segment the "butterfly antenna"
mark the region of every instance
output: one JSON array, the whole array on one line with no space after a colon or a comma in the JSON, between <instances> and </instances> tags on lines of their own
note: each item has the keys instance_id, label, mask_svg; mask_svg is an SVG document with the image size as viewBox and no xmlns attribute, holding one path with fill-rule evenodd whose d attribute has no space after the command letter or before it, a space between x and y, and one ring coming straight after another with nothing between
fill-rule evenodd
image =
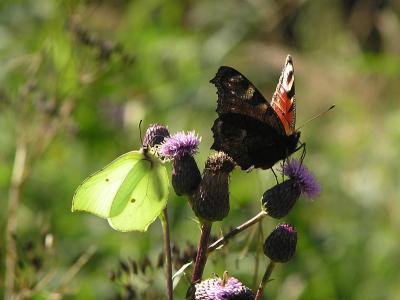
<instances>
[{"instance_id":1,"label":"butterfly antenna","mask_svg":"<svg viewBox=\"0 0 400 300\"><path fill-rule=\"evenodd\" d=\"M310 122L320 117L328 112L334 108L335 108L336 105L333 105L331 106L326 110L316 115L305 122L299 127L296 129L298 130L300 129Z\"/></svg>"},{"instance_id":2,"label":"butterfly antenna","mask_svg":"<svg viewBox=\"0 0 400 300\"><path fill-rule=\"evenodd\" d=\"M140 120L138 127L139 127L139 134L142 147L143 145L142 132L141 128L142 122L144 120Z\"/></svg>"}]
</instances>

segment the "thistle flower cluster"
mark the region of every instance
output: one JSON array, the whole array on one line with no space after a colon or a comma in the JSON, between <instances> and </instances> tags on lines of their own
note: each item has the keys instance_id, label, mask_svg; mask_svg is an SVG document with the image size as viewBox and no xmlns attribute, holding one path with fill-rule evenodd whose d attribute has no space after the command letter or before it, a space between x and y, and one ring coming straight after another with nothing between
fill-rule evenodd
<instances>
[{"instance_id":1,"label":"thistle flower cluster","mask_svg":"<svg viewBox=\"0 0 400 300\"><path fill-rule=\"evenodd\" d=\"M203 225L209 226L202 233L197 254L194 274L200 275L192 278L192 285L188 292L187 299L194 300L230 300L237 299L246 300L255 299L253 292L234 277L213 278L202 281L195 281L200 279L206 262L206 251L212 222L223 220L228 214L230 209L229 196L229 176L235 166L235 161L224 152L213 152L206 160L202 175L193 156L197 153L201 139L194 131L188 132L178 132L170 136L167 129L155 125L146 134L145 140L148 145L160 144L157 149L159 156L172 161L172 185L177 195L186 195L193 211ZM286 179L264 192L261 199L262 207L268 216L278 219L285 217L291 210L302 195L311 199L315 198L320 192L321 188L314 176L300 160L289 159L284 162L281 172ZM281 223L273 230L266 239L263 246L264 254L271 260L256 295L261 292L271 273L275 263L284 263L290 260L295 254L297 243L297 233L295 227L286 223Z\"/></svg>"}]
</instances>

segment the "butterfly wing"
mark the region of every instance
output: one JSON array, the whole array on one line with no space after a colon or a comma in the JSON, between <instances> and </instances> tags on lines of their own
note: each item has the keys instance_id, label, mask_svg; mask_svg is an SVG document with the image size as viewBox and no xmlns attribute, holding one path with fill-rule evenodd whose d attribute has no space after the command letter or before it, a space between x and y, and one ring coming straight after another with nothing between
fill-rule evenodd
<instances>
[{"instance_id":1,"label":"butterfly wing","mask_svg":"<svg viewBox=\"0 0 400 300\"><path fill-rule=\"evenodd\" d=\"M125 179L127 175L137 163L144 159L144 155L137 151L132 151L120 156L104 168L88 177L77 189L73 198L72 211L82 211L89 212L103 218L108 218L111 213L111 207L114 199L122 183Z\"/></svg>"},{"instance_id":2,"label":"butterfly wing","mask_svg":"<svg viewBox=\"0 0 400 300\"><path fill-rule=\"evenodd\" d=\"M295 131L294 71L292 59L288 55L271 105L245 76L233 68L224 66L220 67L216 75L211 81L217 88L218 100L217 109L218 117L215 121L212 129L214 137L214 142L211 148L219 151L223 151L230 155L239 166L244 170L252 167L265 169L271 167L278 161L285 158L295 151L300 134Z\"/></svg>"},{"instance_id":3,"label":"butterfly wing","mask_svg":"<svg viewBox=\"0 0 400 300\"><path fill-rule=\"evenodd\" d=\"M138 151L132 151L121 156L99 171L88 178L78 187L73 198L72 211L83 211L92 213L100 217L108 218L110 223L110 219L122 220L122 222L117 222L113 227L117 230L122 231L139 230L144 232L160 213L165 206L168 194L168 179L165 167L156 158ZM123 215L123 220L119 217ZM157 182L156 187L154 182Z\"/></svg>"},{"instance_id":4,"label":"butterfly wing","mask_svg":"<svg viewBox=\"0 0 400 300\"><path fill-rule=\"evenodd\" d=\"M146 165L145 169L141 170L141 175L143 175L133 190L129 181L122 184L120 190L125 190L124 194L129 195L129 197L121 197L110 210L117 213L111 216L108 220L110 226L119 231L146 231L148 227L160 214L167 204L169 185L168 175L165 167L159 162L157 158L152 158L151 161L146 160ZM136 181L133 177L131 181Z\"/></svg>"},{"instance_id":5,"label":"butterfly wing","mask_svg":"<svg viewBox=\"0 0 400 300\"><path fill-rule=\"evenodd\" d=\"M296 113L295 98L295 80L293 63L292 59L289 54L286 59L285 64L280 77L274 94L271 103L272 107L278 116L285 130L286 135L292 134L295 130Z\"/></svg>"},{"instance_id":6,"label":"butterfly wing","mask_svg":"<svg viewBox=\"0 0 400 300\"><path fill-rule=\"evenodd\" d=\"M216 76L211 81L217 88L218 99L217 104L217 112L219 116L229 113L241 114L257 120L266 124L276 130L278 134L284 134L284 128L278 116L267 100L263 96L247 78L238 71L231 67L223 66L218 69Z\"/></svg>"}]
</instances>

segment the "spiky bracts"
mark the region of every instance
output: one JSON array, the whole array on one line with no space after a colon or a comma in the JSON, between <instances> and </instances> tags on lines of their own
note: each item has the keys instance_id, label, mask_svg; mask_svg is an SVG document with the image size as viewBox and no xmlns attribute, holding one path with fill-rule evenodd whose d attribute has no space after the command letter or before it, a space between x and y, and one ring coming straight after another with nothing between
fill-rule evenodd
<instances>
[{"instance_id":1,"label":"spiky bracts","mask_svg":"<svg viewBox=\"0 0 400 300\"><path fill-rule=\"evenodd\" d=\"M279 224L270 234L265 241L263 249L264 250L264 254L274 262L278 262L283 263L289 261L293 256L295 252L297 243L297 233L294 227L288 224L284 223L285 224Z\"/></svg>"},{"instance_id":2,"label":"spiky bracts","mask_svg":"<svg viewBox=\"0 0 400 300\"><path fill-rule=\"evenodd\" d=\"M211 222L219 221L225 218L229 212L230 207L229 204L229 174L235 166L233 160L228 155L223 152L218 152L209 156L205 164L202 181L192 197L192 207L195 213L200 219Z\"/></svg>"}]
</instances>

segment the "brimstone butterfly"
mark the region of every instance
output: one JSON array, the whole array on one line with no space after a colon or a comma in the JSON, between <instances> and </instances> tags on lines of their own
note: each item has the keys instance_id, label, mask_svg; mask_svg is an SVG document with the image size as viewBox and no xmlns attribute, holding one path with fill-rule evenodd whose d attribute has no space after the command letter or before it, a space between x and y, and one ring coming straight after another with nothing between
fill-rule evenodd
<instances>
[{"instance_id":1,"label":"brimstone butterfly","mask_svg":"<svg viewBox=\"0 0 400 300\"><path fill-rule=\"evenodd\" d=\"M148 227L160 214L165 207L167 202L169 187L168 175L165 167L157 157L149 152L147 146L138 151L133 151L122 155L105 167L87 178L77 189L73 198L72 211L85 211L107 219L112 228L119 231L146 231Z\"/></svg>"}]
</instances>

